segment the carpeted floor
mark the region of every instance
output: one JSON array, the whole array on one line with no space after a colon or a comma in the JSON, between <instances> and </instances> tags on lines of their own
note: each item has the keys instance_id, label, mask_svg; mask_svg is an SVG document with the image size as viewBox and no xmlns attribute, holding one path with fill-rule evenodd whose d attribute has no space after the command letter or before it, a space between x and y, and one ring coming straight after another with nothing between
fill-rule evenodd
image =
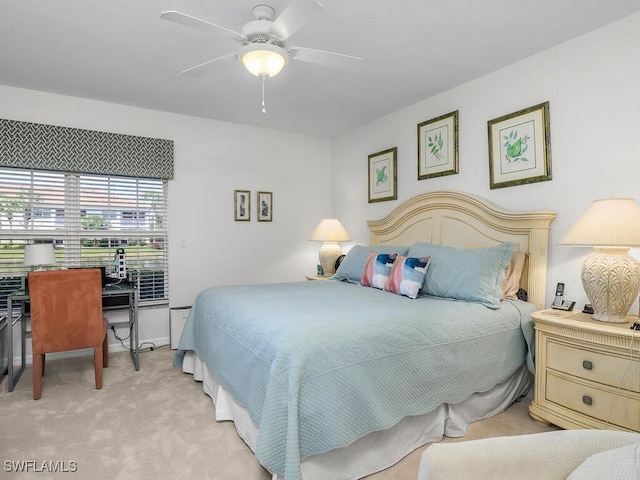
<instances>
[{"instance_id":1,"label":"carpeted floor","mask_svg":"<svg viewBox=\"0 0 640 480\"><path fill-rule=\"evenodd\" d=\"M134 371L128 352L111 353L109 368L104 370L103 390L95 390L92 356L62 359L48 358L41 399L35 402L32 398L32 379L30 365L25 371L14 392L8 394L6 376L0 383L0 478L21 479L154 479L267 480L271 476L259 464L249 449L237 435L231 422L215 422L212 400L203 393L201 384L171 365L173 353L167 346L141 354L140 371ZM442 440L457 441L497 436L540 432L554 429L534 422L527 415L527 401L515 404L502 414L473 424L464 438ZM423 447L414 452L393 467L368 477L367 480L414 480L417 476L418 466ZM14 471L20 461L30 461L30 473L18 473ZM77 472L43 473L49 465L55 465L59 468Z\"/></svg>"}]
</instances>

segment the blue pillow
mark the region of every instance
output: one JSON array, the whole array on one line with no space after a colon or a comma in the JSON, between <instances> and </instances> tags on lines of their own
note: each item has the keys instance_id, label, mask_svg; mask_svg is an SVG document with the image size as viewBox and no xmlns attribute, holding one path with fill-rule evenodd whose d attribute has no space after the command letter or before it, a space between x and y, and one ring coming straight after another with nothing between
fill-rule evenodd
<instances>
[{"instance_id":1,"label":"blue pillow","mask_svg":"<svg viewBox=\"0 0 640 480\"><path fill-rule=\"evenodd\" d=\"M437 297L450 298L472 302L480 303L490 308L499 308L502 295L501 285L504 278L504 270L510 263L515 244L507 242L488 248L462 249L427 243L417 242L409 250L408 257L431 257L428 270L421 293Z\"/></svg>"},{"instance_id":2,"label":"blue pillow","mask_svg":"<svg viewBox=\"0 0 640 480\"><path fill-rule=\"evenodd\" d=\"M367 246L355 245L349 251L340 265L335 274L332 278L336 280L344 280L353 283L359 284L363 274L368 257L370 252L385 253L391 254L395 253L399 255L406 255L409 247L405 246Z\"/></svg>"}]
</instances>

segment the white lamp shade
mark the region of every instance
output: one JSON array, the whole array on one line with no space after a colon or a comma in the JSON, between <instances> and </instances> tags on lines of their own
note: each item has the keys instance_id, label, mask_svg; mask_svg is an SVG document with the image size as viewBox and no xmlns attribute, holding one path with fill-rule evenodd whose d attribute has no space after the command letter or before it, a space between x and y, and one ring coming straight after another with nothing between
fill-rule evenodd
<instances>
[{"instance_id":1,"label":"white lamp shade","mask_svg":"<svg viewBox=\"0 0 640 480\"><path fill-rule=\"evenodd\" d=\"M44 243L42 244L29 244L25 245L24 258L24 266L39 266L56 264L56 261L53 244L49 243Z\"/></svg>"},{"instance_id":2,"label":"white lamp shade","mask_svg":"<svg viewBox=\"0 0 640 480\"><path fill-rule=\"evenodd\" d=\"M322 219L320 223L312 233L310 240L314 241L331 242L342 242L350 240L348 234L338 219L332 218L325 219Z\"/></svg>"},{"instance_id":3,"label":"white lamp shade","mask_svg":"<svg viewBox=\"0 0 640 480\"><path fill-rule=\"evenodd\" d=\"M278 74L288 62L289 58L289 54L282 48L276 45L259 43L257 44L248 44L241 48L238 54L238 57L249 72L258 77L272 77Z\"/></svg>"},{"instance_id":4,"label":"white lamp shade","mask_svg":"<svg viewBox=\"0 0 640 480\"><path fill-rule=\"evenodd\" d=\"M595 200L571 228L560 242L561 245L569 245L631 247L640 247L640 206L631 199L625 198L609 198L611 199Z\"/></svg>"}]
</instances>

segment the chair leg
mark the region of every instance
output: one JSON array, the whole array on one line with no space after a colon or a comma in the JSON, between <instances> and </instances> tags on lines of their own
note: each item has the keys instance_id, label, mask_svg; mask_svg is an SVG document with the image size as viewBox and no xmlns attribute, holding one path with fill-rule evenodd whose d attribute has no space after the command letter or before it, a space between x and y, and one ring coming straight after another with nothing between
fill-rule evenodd
<instances>
[{"instance_id":1,"label":"chair leg","mask_svg":"<svg viewBox=\"0 0 640 480\"><path fill-rule=\"evenodd\" d=\"M42 376L45 376L46 360L46 355L44 352L42 355Z\"/></svg>"},{"instance_id":2,"label":"chair leg","mask_svg":"<svg viewBox=\"0 0 640 480\"><path fill-rule=\"evenodd\" d=\"M107 368L109 366L109 362L108 357L109 357L108 346L108 336L109 335L105 334L102 347L103 363L103 368Z\"/></svg>"},{"instance_id":3,"label":"chair leg","mask_svg":"<svg viewBox=\"0 0 640 480\"><path fill-rule=\"evenodd\" d=\"M41 395L42 376L43 372L44 356L43 354L35 354L35 352L32 356L33 376L33 396L34 400L40 399Z\"/></svg>"},{"instance_id":4,"label":"chair leg","mask_svg":"<svg viewBox=\"0 0 640 480\"><path fill-rule=\"evenodd\" d=\"M103 364L103 354L102 350L103 350L102 346L98 347L94 347L94 363L95 377L96 389L102 389L102 380L103 374L102 376Z\"/></svg>"}]
</instances>

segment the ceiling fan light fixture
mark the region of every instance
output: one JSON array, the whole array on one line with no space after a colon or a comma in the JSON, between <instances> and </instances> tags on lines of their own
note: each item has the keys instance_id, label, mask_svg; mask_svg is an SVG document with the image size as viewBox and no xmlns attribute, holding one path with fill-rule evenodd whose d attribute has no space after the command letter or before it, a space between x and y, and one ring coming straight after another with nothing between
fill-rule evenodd
<instances>
[{"instance_id":1,"label":"ceiling fan light fixture","mask_svg":"<svg viewBox=\"0 0 640 480\"><path fill-rule=\"evenodd\" d=\"M289 55L285 49L276 45L268 43L252 43L242 47L238 53L238 57L250 73L257 77L272 77L278 74L289 61Z\"/></svg>"}]
</instances>

